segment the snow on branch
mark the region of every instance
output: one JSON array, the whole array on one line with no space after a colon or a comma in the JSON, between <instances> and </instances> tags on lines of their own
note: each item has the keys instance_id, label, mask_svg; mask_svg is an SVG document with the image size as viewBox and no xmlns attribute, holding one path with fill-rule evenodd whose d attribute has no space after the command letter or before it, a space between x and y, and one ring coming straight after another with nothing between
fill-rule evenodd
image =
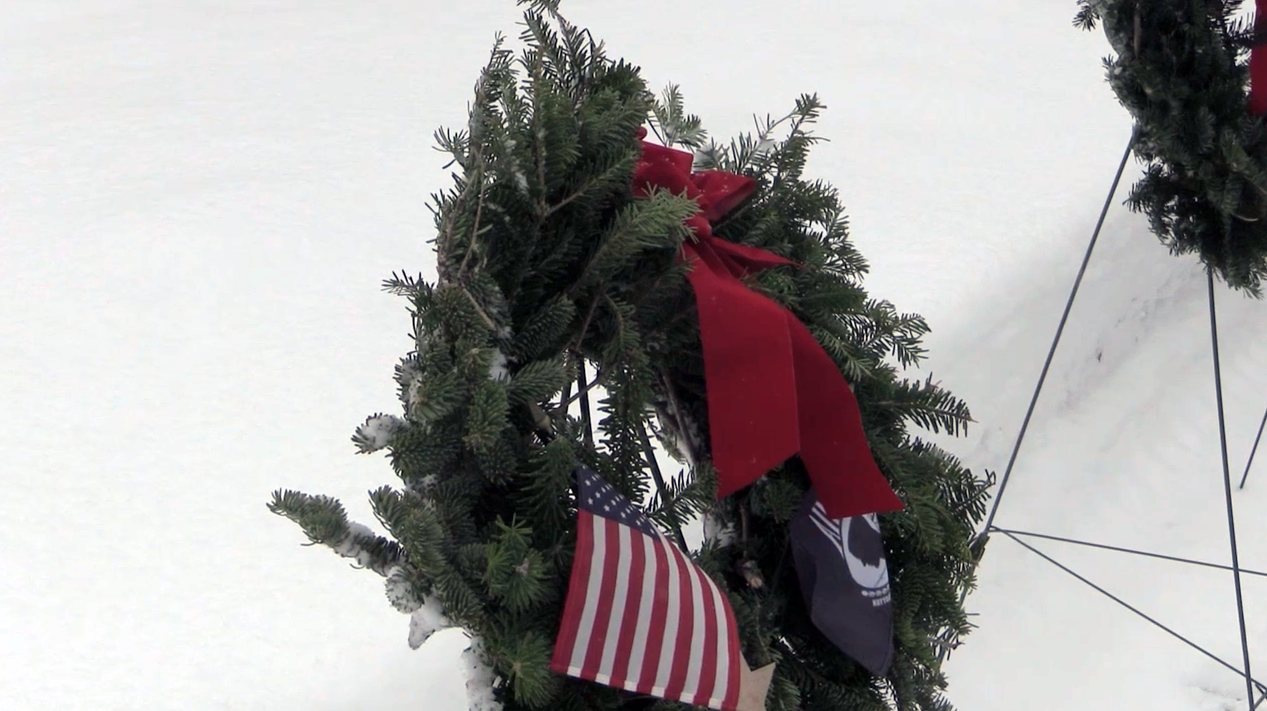
<instances>
[{"instance_id":1,"label":"snow on branch","mask_svg":"<svg viewBox=\"0 0 1267 711\"><path fill-rule=\"evenodd\" d=\"M400 556L401 550L393 543L387 541L373 532L368 526L355 522L348 522L346 535L336 543L329 544L332 549L342 557L354 559L356 566L370 569L384 576L388 575L389 566L394 566Z\"/></svg>"},{"instance_id":2,"label":"snow on branch","mask_svg":"<svg viewBox=\"0 0 1267 711\"><path fill-rule=\"evenodd\" d=\"M462 653L462 661L467 673L467 681L468 711L502 711L502 704L495 699L494 688L496 675L492 668L483 661L483 641L478 637L472 636L470 646Z\"/></svg>"},{"instance_id":3,"label":"snow on branch","mask_svg":"<svg viewBox=\"0 0 1267 711\"><path fill-rule=\"evenodd\" d=\"M398 565L392 567L388 572L385 587L386 596L394 608L404 614L411 614L424 605L423 601L419 600L414 590L407 571L403 566Z\"/></svg>"},{"instance_id":4,"label":"snow on branch","mask_svg":"<svg viewBox=\"0 0 1267 711\"><path fill-rule=\"evenodd\" d=\"M366 422L358 427L352 438L360 453L371 453L387 447L392 437L400 431L405 428L406 424L401 418L393 415L377 414L367 418Z\"/></svg>"},{"instance_id":5,"label":"snow on branch","mask_svg":"<svg viewBox=\"0 0 1267 711\"><path fill-rule=\"evenodd\" d=\"M424 596L420 605L412 612L410 621L408 642L411 649L417 649L436 632L454 626L443 612L439 599L433 596Z\"/></svg>"},{"instance_id":6,"label":"snow on branch","mask_svg":"<svg viewBox=\"0 0 1267 711\"><path fill-rule=\"evenodd\" d=\"M494 358L490 366L489 375L492 380L503 382L509 382L511 378L510 372L508 367L509 363L508 357L500 349L495 352Z\"/></svg>"}]
</instances>

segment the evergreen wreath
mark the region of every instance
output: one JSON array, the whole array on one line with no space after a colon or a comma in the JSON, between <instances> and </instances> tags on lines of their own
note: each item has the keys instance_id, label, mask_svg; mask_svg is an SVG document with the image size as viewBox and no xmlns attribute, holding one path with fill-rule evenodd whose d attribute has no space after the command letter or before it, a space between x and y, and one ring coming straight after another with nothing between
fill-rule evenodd
<instances>
[{"instance_id":1,"label":"evergreen wreath","mask_svg":"<svg viewBox=\"0 0 1267 711\"><path fill-rule=\"evenodd\" d=\"M1131 190L1127 204L1148 216L1152 230L1174 254L1194 253L1229 285L1258 297L1267 271L1267 135L1262 119L1249 110L1247 53L1255 41L1252 20L1234 18L1240 2L1219 0L1080 0L1075 26L1092 30L1100 21L1116 56L1104 59L1107 81L1136 121L1134 153L1146 163L1145 175Z\"/></svg>"},{"instance_id":2,"label":"evergreen wreath","mask_svg":"<svg viewBox=\"0 0 1267 711\"><path fill-rule=\"evenodd\" d=\"M549 672L551 650L567 590L576 533L575 469L587 466L680 540L683 524L704 518L705 544L689 554L730 599L741 634L742 653L755 665L777 662L767 709L949 709L938 654L971 629L962 605L985 541L973 535L985 511L989 478L976 477L951 455L912 433L912 426L959 435L971 420L967 407L933 381L901 379L898 369L920 362L926 321L867 295L861 282L868 265L848 239L848 224L835 188L803 176L821 106L816 96L801 95L792 112L722 146L711 141L674 86L654 97L633 65L606 58L603 45L559 16L556 2L533 2L524 14L523 51L516 57L500 36L477 83L467 129L435 134L455 167L453 188L433 196L437 281L394 273L384 287L410 301L414 343L395 371L404 416L374 414L352 436L360 453L385 450L403 487L382 486L368 495L386 537L350 520L334 498L276 490L269 509L296 522L313 544L324 544L386 578L389 601L410 619L410 645L416 647L441 626L461 626L473 640L469 655L486 673L470 687L472 708L585 710L687 708ZM811 483L796 457L736 494L719 499L710 457L699 322L680 251L697 204L665 190L635 198L630 182L639 154L638 130L648 122L662 143L696 149L697 167L729 171L754 178L757 190L712 229L724 240L767 250L803 265L762 270L749 284L792 311L808 328L854 387L874 459L906 507L879 517L892 585L896 657L886 677L876 677L833 647L811 623L789 555L789 524ZM653 436L686 467L678 478L663 476L652 450Z\"/></svg>"}]
</instances>

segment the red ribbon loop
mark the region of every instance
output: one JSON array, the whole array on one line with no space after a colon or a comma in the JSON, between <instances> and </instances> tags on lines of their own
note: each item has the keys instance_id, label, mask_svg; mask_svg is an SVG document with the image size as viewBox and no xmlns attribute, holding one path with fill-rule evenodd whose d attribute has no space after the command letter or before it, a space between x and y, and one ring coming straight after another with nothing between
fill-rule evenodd
<instances>
[{"instance_id":1,"label":"red ribbon loop","mask_svg":"<svg viewBox=\"0 0 1267 711\"><path fill-rule=\"evenodd\" d=\"M798 452L829 517L836 518L902 509L902 505L872 458L854 394L832 359L795 315L771 299L748 288L741 279L753 272L795 262L757 248L714 238L710 225L746 199L757 186L750 177L717 171L692 172L692 154L643 141L641 158L634 175L633 193L643 198L658 188L696 200L701 210L687 221L697 240L683 244L683 258L694 264L688 278L696 294L704 360L712 455L719 479L719 497L728 495L750 484ZM645 129L639 129L639 139L645 138Z\"/></svg>"}]
</instances>

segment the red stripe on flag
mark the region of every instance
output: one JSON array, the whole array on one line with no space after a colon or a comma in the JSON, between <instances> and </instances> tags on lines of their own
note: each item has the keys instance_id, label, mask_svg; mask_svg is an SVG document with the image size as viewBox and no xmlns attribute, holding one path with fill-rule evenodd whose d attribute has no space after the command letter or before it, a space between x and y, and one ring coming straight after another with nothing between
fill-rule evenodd
<instances>
[{"instance_id":1,"label":"red stripe on flag","mask_svg":"<svg viewBox=\"0 0 1267 711\"><path fill-rule=\"evenodd\" d=\"M619 688L626 688L626 684L638 620L640 616L647 613L640 609L643 587L643 580L646 564L646 546L651 543L646 535L636 530L630 530L630 568L628 586L629 591L625 602L610 685Z\"/></svg>"},{"instance_id":2,"label":"red stripe on flag","mask_svg":"<svg viewBox=\"0 0 1267 711\"><path fill-rule=\"evenodd\" d=\"M645 654L636 691L646 695L656 686L661 646L664 637L668 603L668 578L667 567L670 563L662 539L649 541L657 563L654 600L650 613L651 617L648 637L643 643L645 647Z\"/></svg>"},{"instance_id":3,"label":"red stripe on flag","mask_svg":"<svg viewBox=\"0 0 1267 711\"><path fill-rule=\"evenodd\" d=\"M619 560L619 525L614 521L601 517L595 517L596 525L603 525L604 550L598 599L598 603L591 634L586 642L587 648L581 668L582 678L594 679L600 670L601 661L608 625L612 612L612 604Z\"/></svg>"},{"instance_id":4,"label":"red stripe on flag","mask_svg":"<svg viewBox=\"0 0 1267 711\"><path fill-rule=\"evenodd\" d=\"M551 671L567 675L579 630L580 620L584 607L593 555L593 539L592 528L595 517L582 510L578 515L577 539L568 590L559 633L557 637L550 667Z\"/></svg>"},{"instance_id":5,"label":"red stripe on flag","mask_svg":"<svg viewBox=\"0 0 1267 711\"><path fill-rule=\"evenodd\" d=\"M721 595L725 614L726 635L731 663L729 671L729 677L726 692L722 704L723 711L735 711L738 705L741 680L741 667L746 663L742 658L739 646L738 629L731 606L724 591Z\"/></svg>"},{"instance_id":6,"label":"red stripe on flag","mask_svg":"<svg viewBox=\"0 0 1267 711\"><path fill-rule=\"evenodd\" d=\"M718 673L717 666L719 660L718 645L725 642L718 635L717 611L714 602L712 581L703 570L696 569L702 589L703 609L705 627L703 656L700 674L700 680L693 704L709 706Z\"/></svg>"},{"instance_id":7,"label":"red stripe on flag","mask_svg":"<svg viewBox=\"0 0 1267 711\"><path fill-rule=\"evenodd\" d=\"M691 589L690 577L692 573L690 564L685 559L685 555L674 546L670 546L671 553L679 572L678 587L680 604L679 608L680 614L673 653L670 677L666 686L664 697L673 700L680 700L687 679L694 622L694 607Z\"/></svg>"}]
</instances>

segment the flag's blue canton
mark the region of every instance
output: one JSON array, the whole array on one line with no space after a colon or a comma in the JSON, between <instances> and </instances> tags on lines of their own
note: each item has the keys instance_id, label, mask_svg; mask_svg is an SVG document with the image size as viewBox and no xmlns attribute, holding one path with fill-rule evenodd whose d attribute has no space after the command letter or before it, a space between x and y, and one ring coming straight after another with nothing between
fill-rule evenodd
<instances>
[{"instance_id":1,"label":"flag's blue canton","mask_svg":"<svg viewBox=\"0 0 1267 711\"><path fill-rule=\"evenodd\" d=\"M656 537L657 532L651 523L640 510L595 473L585 468L579 468L581 498L579 506L592 514L613 520L620 524L631 527L649 536Z\"/></svg>"}]
</instances>

